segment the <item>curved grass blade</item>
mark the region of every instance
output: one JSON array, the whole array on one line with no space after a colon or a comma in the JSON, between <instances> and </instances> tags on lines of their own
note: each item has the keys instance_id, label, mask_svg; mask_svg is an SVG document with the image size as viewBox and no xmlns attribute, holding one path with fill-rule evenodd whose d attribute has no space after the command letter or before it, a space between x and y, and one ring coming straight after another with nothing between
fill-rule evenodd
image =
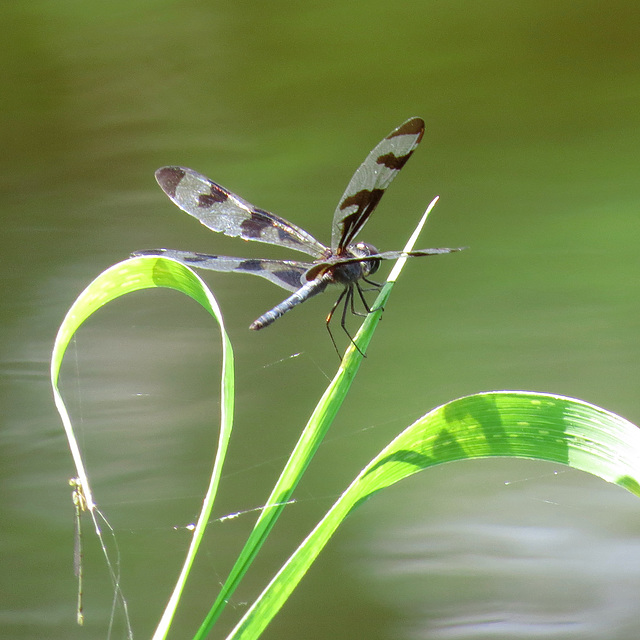
<instances>
[{"instance_id":1,"label":"curved grass blade","mask_svg":"<svg viewBox=\"0 0 640 640\"><path fill-rule=\"evenodd\" d=\"M102 542L101 532L96 515L97 510L86 471L69 416L58 387L60 369L67 346L78 328L95 312L110 301L129 293L143 289L161 287L175 289L192 298L214 317L219 325L222 341L221 409L219 440L211 478L202 510L198 519L184 565L154 638L165 637L211 512L218 485L231 431L234 405L233 354L217 302L203 281L192 271L181 263L165 258L143 257L124 261L113 266L102 273L81 293L66 315L56 337L51 360L51 380L55 404L62 420L76 469L76 485L84 500L84 508L89 511L97 534ZM126 610L126 604L120 590L117 576L112 571L112 576L119 598ZM108 566L112 566L104 543L102 547Z\"/></svg>"},{"instance_id":2,"label":"curved grass blade","mask_svg":"<svg viewBox=\"0 0 640 640\"><path fill-rule=\"evenodd\" d=\"M579 400L554 395L517 391L503 391L478 394L461 398L434 409L405 430L368 464L273 579L226 640L250 640L258 637L284 603L337 528L350 512L378 491L429 467L457 460L493 457L511 457L550 461L588 472L640 496L640 429L625 419L598 407Z\"/></svg>"},{"instance_id":3,"label":"curved grass blade","mask_svg":"<svg viewBox=\"0 0 640 640\"><path fill-rule=\"evenodd\" d=\"M347 350L336 375L329 385L312 414L264 507L248 539L212 607L193 639L200 640L208 634L237 586L249 567L294 491L301 477L326 434L347 393L363 359L363 354L370 342L392 288L407 260L403 257L398 259L375 303L372 312L368 314L354 340L357 345L351 344ZM403 250L406 254L412 250L427 219L437 201L437 196L430 204Z\"/></svg>"}]
</instances>

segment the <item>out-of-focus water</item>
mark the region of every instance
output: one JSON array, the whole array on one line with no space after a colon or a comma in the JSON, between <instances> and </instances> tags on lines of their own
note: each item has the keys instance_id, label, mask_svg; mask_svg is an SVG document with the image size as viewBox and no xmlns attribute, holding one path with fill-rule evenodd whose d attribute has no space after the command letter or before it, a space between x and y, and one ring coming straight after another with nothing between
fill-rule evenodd
<instances>
[{"instance_id":1,"label":"out-of-focus water","mask_svg":"<svg viewBox=\"0 0 640 640\"><path fill-rule=\"evenodd\" d=\"M56 330L76 295L100 272L138 248L169 247L240 256L285 257L285 252L213 234L171 205L152 179L156 167L176 163L199 170L259 206L276 212L328 242L332 211L355 169L378 140L411 115L427 121L426 137L361 235L382 250L400 249L431 197L441 195L420 246L469 246L467 252L410 263L398 284L355 385L308 475L220 624L227 629L362 466L405 426L437 404L468 393L508 387L575 395L639 422L638 373L640 149L640 31L634 2L200 3L196 2L58 3L39 1L3 4L0 91L2 254L0 322L2 417L0 436L2 583L1 636L18 639L106 637L112 592L99 549L85 526L85 628L76 628L72 508L67 480L74 472L48 383L48 360ZM623 490L556 466L502 460L450 465L429 471L374 498L350 519L264 635L269 638L555 638L636 640L640 591L639 501ZM166 291L133 294L104 309L80 331L65 359L62 386L82 439L98 503L117 533L123 582L137 638L149 637L175 579L208 475L217 435L219 345L212 322L196 305ZM307 302L263 332L248 332L249 323L285 296L280 290L257 278L215 273L207 277L223 309L237 356L237 422L216 516L259 507L338 362L322 322L334 299L328 294ZM191 637L257 516L253 513L212 525L173 637ZM124 637L119 617L113 637Z\"/></svg>"}]
</instances>

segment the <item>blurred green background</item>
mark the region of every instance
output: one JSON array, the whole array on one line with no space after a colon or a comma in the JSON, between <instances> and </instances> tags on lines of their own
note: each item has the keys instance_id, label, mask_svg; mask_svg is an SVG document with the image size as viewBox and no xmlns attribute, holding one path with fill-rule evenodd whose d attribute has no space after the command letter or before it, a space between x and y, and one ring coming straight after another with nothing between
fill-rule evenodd
<instances>
[{"instance_id":1,"label":"blurred green background","mask_svg":"<svg viewBox=\"0 0 640 640\"><path fill-rule=\"evenodd\" d=\"M66 481L74 472L49 388L48 359L57 327L76 296L102 270L138 249L167 247L241 256L300 257L213 234L174 207L155 184L153 171L166 163L191 166L261 207L274 211L328 242L332 212L351 175L373 146L394 127L414 114L427 121L426 137L361 236L382 250L400 249L431 197L442 197L418 246L469 246L464 253L414 261L404 270L350 396L305 480L221 623L220 638L363 464L410 422L436 405L464 394L506 387L575 395L639 422L638 375L640 148L640 25L637 2L501 1L291 2L116 1L108 3L35 0L1 5L0 142L2 421L0 435L2 637L17 639L106 637L112 592L97 544L85 526L85 628L75 627L75 584L72 567L73 510ZM373 499L350 519L265 634L266 638L468 639L534 637L636 640L640 583L639 502L623 490L557 466L511 461L481 461L433 469ZM219 346L213 325L200 308L176 294L160 291L135 294L102 310L78 335L67 355L61 384L82 439L99 505L117 531L124 588L137 638L149 637L175 579L211 464L217 433ZM237 356L237 423L216 517L259 507L338 362L323 325L333 295L312 299L261 333L248 332L248 324L286 295L267 281L237 275L205 275L221 304ZM173 637L190 638L256 518L250 513L212 525ZM113 638L125 637L119 613Z\"/></svg>"}]
</instances>

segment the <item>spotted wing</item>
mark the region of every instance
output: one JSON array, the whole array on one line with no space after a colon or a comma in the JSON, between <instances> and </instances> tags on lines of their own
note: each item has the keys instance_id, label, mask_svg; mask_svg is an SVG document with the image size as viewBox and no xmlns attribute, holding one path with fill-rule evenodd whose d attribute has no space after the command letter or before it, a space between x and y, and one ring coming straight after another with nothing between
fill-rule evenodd
<instances>
[{"instance_id":1,"label":"spotted wing","mask_svg":"<svg viewBox=\"0 0 640 640\"><path fill-rule=\"evenodd\" d=\"M326 253L327 248L304 230L271 213L256 207L202 175L188 168L176 167L164 167L157 170L155 174L157 182L170 199L184 211L194 217L211 230L231 236L282 246L306 253L317 258Z\"/></svg>"},{"instance_id":2,"label":"spotted wing","mask_svg":"<svg viewBox=\"0 0 640 640\"><path fill-rule=\"evenodd\" d=\"M223 256L218 256L186 251L167 249L155 249L134 252L131 257L154 256L172 258L190 267L221 272L230 272L245 273L260 276L289 291L297 291L303 284L300 278L314 265L310 263L282 260L249 259Z\"/></svg>"},{"instance_id":3,"label":"spotted wing","mask_svg":"<svg viewBox=\"0 0 640 640\"><path fill-rule=\"evenodd\" d=\"M421 257L425 256L446 254L464 250L464 246L460 248L432 248L420 250L414 250L409 252L399 251L393 251L381 252L369 255L331 260L326 263L319 264L327 264L332 266L349 264L374 260L389 260L398 259L402 257Z\"/></svg>"},{"instance_id":4,"label":"spotted wing","mask_svg":"<svg viewBox=\"0 0 640 640\"><path fill-rule=\"evenodd\" d=\"M333 252L339 253L351 244L379 202L385 190L396 175L403 167L421 140L424 132L424 121L416 117L408 120L389 134L374 148L354 174L334 213L331 246Z\"/></svg>"}]
</instances>

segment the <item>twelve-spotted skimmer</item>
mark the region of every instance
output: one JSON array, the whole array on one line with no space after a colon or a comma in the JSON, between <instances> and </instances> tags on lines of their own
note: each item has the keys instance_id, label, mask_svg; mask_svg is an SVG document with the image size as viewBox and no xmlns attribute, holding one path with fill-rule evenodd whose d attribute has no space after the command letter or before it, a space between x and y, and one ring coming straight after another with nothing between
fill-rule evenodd
<instances>
[{"instance_id":1,"label":"twelve-spotted skimmer","mask_svg":"<svg viewBox=\"0 0 640 640\"><path fill-rule=\"evenodd\" d=\"M376 272L382 259L395 259L403 255L420 256L449 253L460 249L441 248L413 251L408 254L398 251L380 252L370 244L354 240L379 202L385 190L410 157L424 135L424 121L416 117L408 120L390 133L374 148L353 176L334 213L332 228L331 246L327 247L301 228L267 211L258 208L191 169L171 166L158 169L155 175L160 187L175 204L211 230L233 236L281 246L308 254L314 258L313 263L287 260L247 259L168 249L158 249L134 252L133 256L162 256L172 258L189 266L217 271L246 273L260 276L293 293L289 297L261 316L250 325L250 329L259 330L269 325L295 306L324 291L329 284L343 285L343 290L326 318L326 323L332 342L336 346L329 324L338 306L342 303L341 325L349 337L353 341L345 325L347 308L357 315L366 315L355 311L354 294L356 290L366 312L370 312L359 281L364 281L376 287L381 285L366 278Z\"/></svg>"}]
</instances>

